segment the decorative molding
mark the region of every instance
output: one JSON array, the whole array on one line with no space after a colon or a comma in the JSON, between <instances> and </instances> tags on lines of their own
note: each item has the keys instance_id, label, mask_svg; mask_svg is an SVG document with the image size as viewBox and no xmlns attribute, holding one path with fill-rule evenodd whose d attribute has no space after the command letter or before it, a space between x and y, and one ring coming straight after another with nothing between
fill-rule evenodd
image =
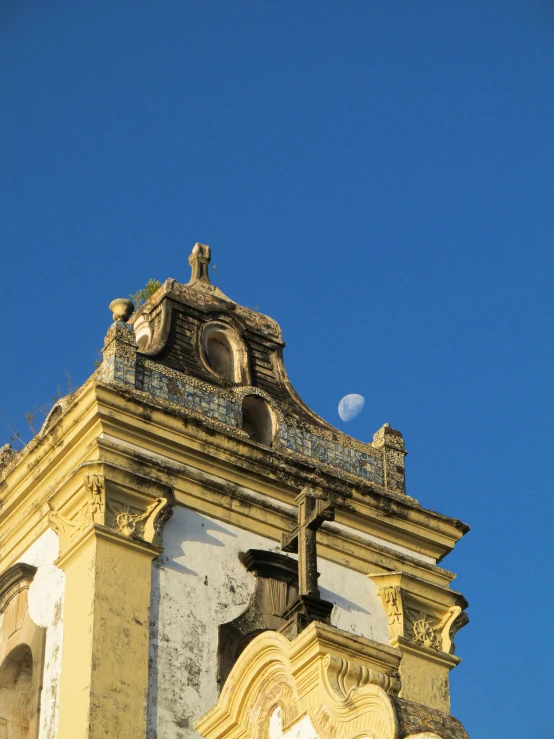
<instances>
[{"instance_id":1,"label":"decorative molding","mask_svg":"<svg viewBox=\"0 0 554 739\"><path fill-rule=\"evenodd\" d=\"M408 640L416 645L453 655L454 649L453 639L455 632L469 621L464 611L468 604L460 593L438 585L404 573L371 574L367 576L377 584L379 595L388 618L388 625L391 642Z\"/></svg>"},{"instance_id":2,"label":"decorative molding","mask_svg":"<svg viewBox=\"0 0 554 739\"><path fill-rule=\"evenodd\" d=\"M396 671L398 660L390 648L319 623L314 622L292 641L273 631L268 631L256 637L244 650L230 673L216 705L196 723L195 728L206 739L268 739L270 718L276 708L280 708L284 732L307 714L320 739L349 739L360 736L378 737L382 739L397 739L397 717L390 697L397 694L400 687ZM392 667L389 674L379 670L384 664Z\"/></svg>"},{"instance_id":3,"label":"decorative molding","mask_svg":"<svg viewBox=\"0 0 554 739\"><path fill-rule=\"evenodd\" d=\"M93 526L109 529L127 539L137 539L159 547L162 540L163 527L172 514L172 506L175 502L172 490L167 486L157 481L104 462L94 462L81 466L48 500L50 525L59 536L61 557L65 557Z\"/></svg>"},{"instance_id":4,"label":"decorative molding","mask_svg":"<svg viewBox=\"0 0 554 739\"><path fill-rule=\"evenodd\" d=\"M167 508L171 511L166 499L162 498L157 498L142 512L132 512L131 507L127 504L108 503L108 508L115 518L115 520L112 527L127 537L131 537L140 538L152 542L158 530L154 522L158 519L164 509Z\"/></svg>"},{"instance_id":5,"label":"decorative molding","mask_svg":"<svg viewBox=\"0 0 554 739\"><path fill-rule=\"evenodd\" d=\"M377 685L390 695L398 695L402 686L397 672L384 673L373 670L364 665L349 661L343 658L330 655L326 655L323 664L326 669L325 678L328 686L341 698L345 700L349 699L352 691L369 684Z\"/></svg>"}]
</instances>

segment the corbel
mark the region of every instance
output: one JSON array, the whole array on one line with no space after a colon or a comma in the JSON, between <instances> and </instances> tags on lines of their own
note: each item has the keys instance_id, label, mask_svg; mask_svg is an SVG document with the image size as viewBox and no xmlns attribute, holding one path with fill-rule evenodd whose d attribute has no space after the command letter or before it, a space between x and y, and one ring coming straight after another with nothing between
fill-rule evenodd
<instances>
[{"instance_id":1,"label":"corbel","mask_svg":"<svg viewBox=\"0 0 554 739\"><path fill-rule=\"evenodd\" d=\"M65 558L92 529L117 535L122 541L131 540L147 544L161 552L163 527L172 514L172 507L176 501L170 486L145 476L102 461L86 463L78 467L53 493L48 500L50 525L60 537L60 559Z\"/></svg>"},{"instance_id":2,"label":"corbel","mask_svg":"<svg viewBox=\"0 0 554 739\"><path fill-rule=\"evenodd\" d=\"M367 575L377 586L379 595L388 619L390 642L391 646L414 645L449 654L454 652L453 635L470 620L464 610L468 605L465 599L460 593L411 575L399 572Z\"/></svg>"}]
</instances>

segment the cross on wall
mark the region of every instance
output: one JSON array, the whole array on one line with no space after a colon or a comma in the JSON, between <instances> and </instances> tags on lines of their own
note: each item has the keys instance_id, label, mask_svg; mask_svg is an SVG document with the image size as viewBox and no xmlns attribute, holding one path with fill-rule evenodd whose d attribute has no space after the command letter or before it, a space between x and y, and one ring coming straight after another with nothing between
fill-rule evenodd
<instances>
[{"instance_id":1,"label":"cross on wall","mask_svg":"<svg viewBox=\"0 0 554 739\"><path fill-rule=\"evenodd\" d=\"M281 544L282 551L298 553L299 591L300 596L308 595L319 599L320 595L317 583L317 531L325 521L334 521L334 505L328 500L311 488L304 488L295 500L298 507L298 523L291 533L282 533Z\"/></svg>"}]
</instances>

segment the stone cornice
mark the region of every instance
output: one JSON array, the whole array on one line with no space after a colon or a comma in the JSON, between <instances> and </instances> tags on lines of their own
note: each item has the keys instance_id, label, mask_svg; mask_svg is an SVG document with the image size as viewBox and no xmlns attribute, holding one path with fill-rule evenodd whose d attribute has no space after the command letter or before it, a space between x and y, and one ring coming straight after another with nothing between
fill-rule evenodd
<instances>
[{"instance_id":1,"label":"stone cornice","mask_svg":"<svg viewBox=\"0 0 554 739\"><path fill-rule=\"evenodd\" d=\"M102 458L128 469L144 469L151 478L163 482L169 474L176 479L176 501L195 508L201 508L214 517L227 518L230 513L237 524L276 539L290 526L293 501L300 487L306 484L328 489L338 502L337 525L344 526L343 532L321 530L322 555L340 563L347 557L359 571L367 573L368 568L401 569L447 584L454 576L448 571L370 541L371 537L388 540L427 557L439 557L449 551L464 532L459 521L425 510L405 496L387 494L369 487L361 488L270 450L240 439L233 439L186 415L143 402L134 393L98 382L92 382L83 387L45 435L20 456L0 487L0 555L14 562L24 546L45 530L46 502L70 472L84 463ZM250 495L250 510L237 508L232 502L243 492L246 500Z\"/></svg>"},{"instance_id":2,"label":"stone cornice","mask_svg":"<svg viewBox=\"0 0 554 739\"><path fill-rule=\"evenodd\" d=\"M213 466L203 469L195 466L174 462L170 465L164 460L161 467L157 467L158 459L105 438L99 440L99 448L108 459L124 461L126 466L139 465L153 476L161 471L173 477L177 502L204 513L254 531L262 535L279 541L282 533L294 526L296 509L290 501L293 493L285 497L283 488L275 489L266 486L257 492L245 486L247 481L251 487L252 479L244 481L244 485L227 481L213 474ZM320 533L320 552L322 556L339 563L348 561L350 567L366 575L368 567L381 568L385 571L401 567L410 572L447 584L455 577L449 571L373 541L360 535L342 530L331 524L325 524Z\"/></svg>"},{"instance_id":3,"label":"stone cornice","mask_svg":"<svg viewBox=\"0 0 554 739\"><path fill-rule=\"evenodd\" d=\"M206 419L196 420L185 412L171 410L146 401L150 409L147 419L141 405L144 398L136 396L136 392L116 391L107 386L99 386L99 395L108 405L122 411L121 415L113 419L113 431L105 427L112 436L135 440L146 449L158 447L162 432L166 458L179 459L185 442L189 456L211 458L212 463L234 475L237 468L245 470L244 479L251 478L253 473L265 485L288 489L296 495L299 488L306 485L321 488L344 499L352 514L346 523L358 526L369 515L393 541L402 542L402 538L409 530L410 543L406 545L438 560L450 551L468 529L462 522L423 508L407 496L389 493L373 486L350 483L326 470L310 465L306 459L299 461L277 450L270 449L241 438L229 438L228 433L213 434ZM132 412L130 404L135 397L137 401L136 411ZM154 416L161 429L153 427L151 420ZM140 422L143 417L149 422Z\"/></svg>"}]
</instances>

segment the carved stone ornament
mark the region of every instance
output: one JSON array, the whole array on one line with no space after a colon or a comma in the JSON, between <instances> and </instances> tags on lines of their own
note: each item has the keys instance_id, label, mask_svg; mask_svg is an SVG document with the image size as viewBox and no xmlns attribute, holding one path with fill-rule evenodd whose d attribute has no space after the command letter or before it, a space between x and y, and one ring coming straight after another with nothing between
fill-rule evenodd
<instances>
[{"instance_id":1,"label":"carved stone ornament","mask_svg":"<svg viewBox=\"0 0 554 739\"><path fill-rule=\"evenodd\" d=\"M134 311L134 306L131 300L124 298L116 298L110 303L109 308L112 313L114 322L121 322L126 323Z\"/></svg>"},{"instance_id":2,"label":"carved stone ornament","mask_svg":"<svg viewBox=\"0 0 554 739\"><path fill-rule=\"evenodd\" d=\"M109 529L126 538L140 540L157 547L161 545L163 527L172 514L174 499L171 489L158 482L104 463L93 463L76 475L77 494L71 495L68 500L63 501L65 489L53 494L48 502L50 509L49 522L60 538L60 549L62 557L69 550L93 527Z\"/></svg>"},{"instance_id":3,"label":"carved stone ornament","mask_svg":"<svg viewBox=\"0 0 554 739\"><path fill-rule=\"evenodd\" d=\"M283 734L307 716L318 739L351 739L355 737L374 737L380 739L398 739L398 719L392 702L400 688L397 670L401 657L397 650L314 621L292 641L274 631L264 632L251 641L239 657L224 686L217 704L195 724L195 729L206 739L268 739L270 720L276 709L280 709Z\"/></svg>"},{"instance_id":4,"label":"carved stone ornament","mask_svg":"<svg viewBox=\"0 0 554 739\"><path fill-rule=\"evenodd\" d=\"M450 654L454 652L453 638L456 631L468 622L468 618L463 609L468 605L460 593L403 573L388 573L369 575L370 579L377 584L380 597L388 618L388 625L391 642L396 644L398 640L405 639L415 644Z\"/></svg>"}]
</instances>

